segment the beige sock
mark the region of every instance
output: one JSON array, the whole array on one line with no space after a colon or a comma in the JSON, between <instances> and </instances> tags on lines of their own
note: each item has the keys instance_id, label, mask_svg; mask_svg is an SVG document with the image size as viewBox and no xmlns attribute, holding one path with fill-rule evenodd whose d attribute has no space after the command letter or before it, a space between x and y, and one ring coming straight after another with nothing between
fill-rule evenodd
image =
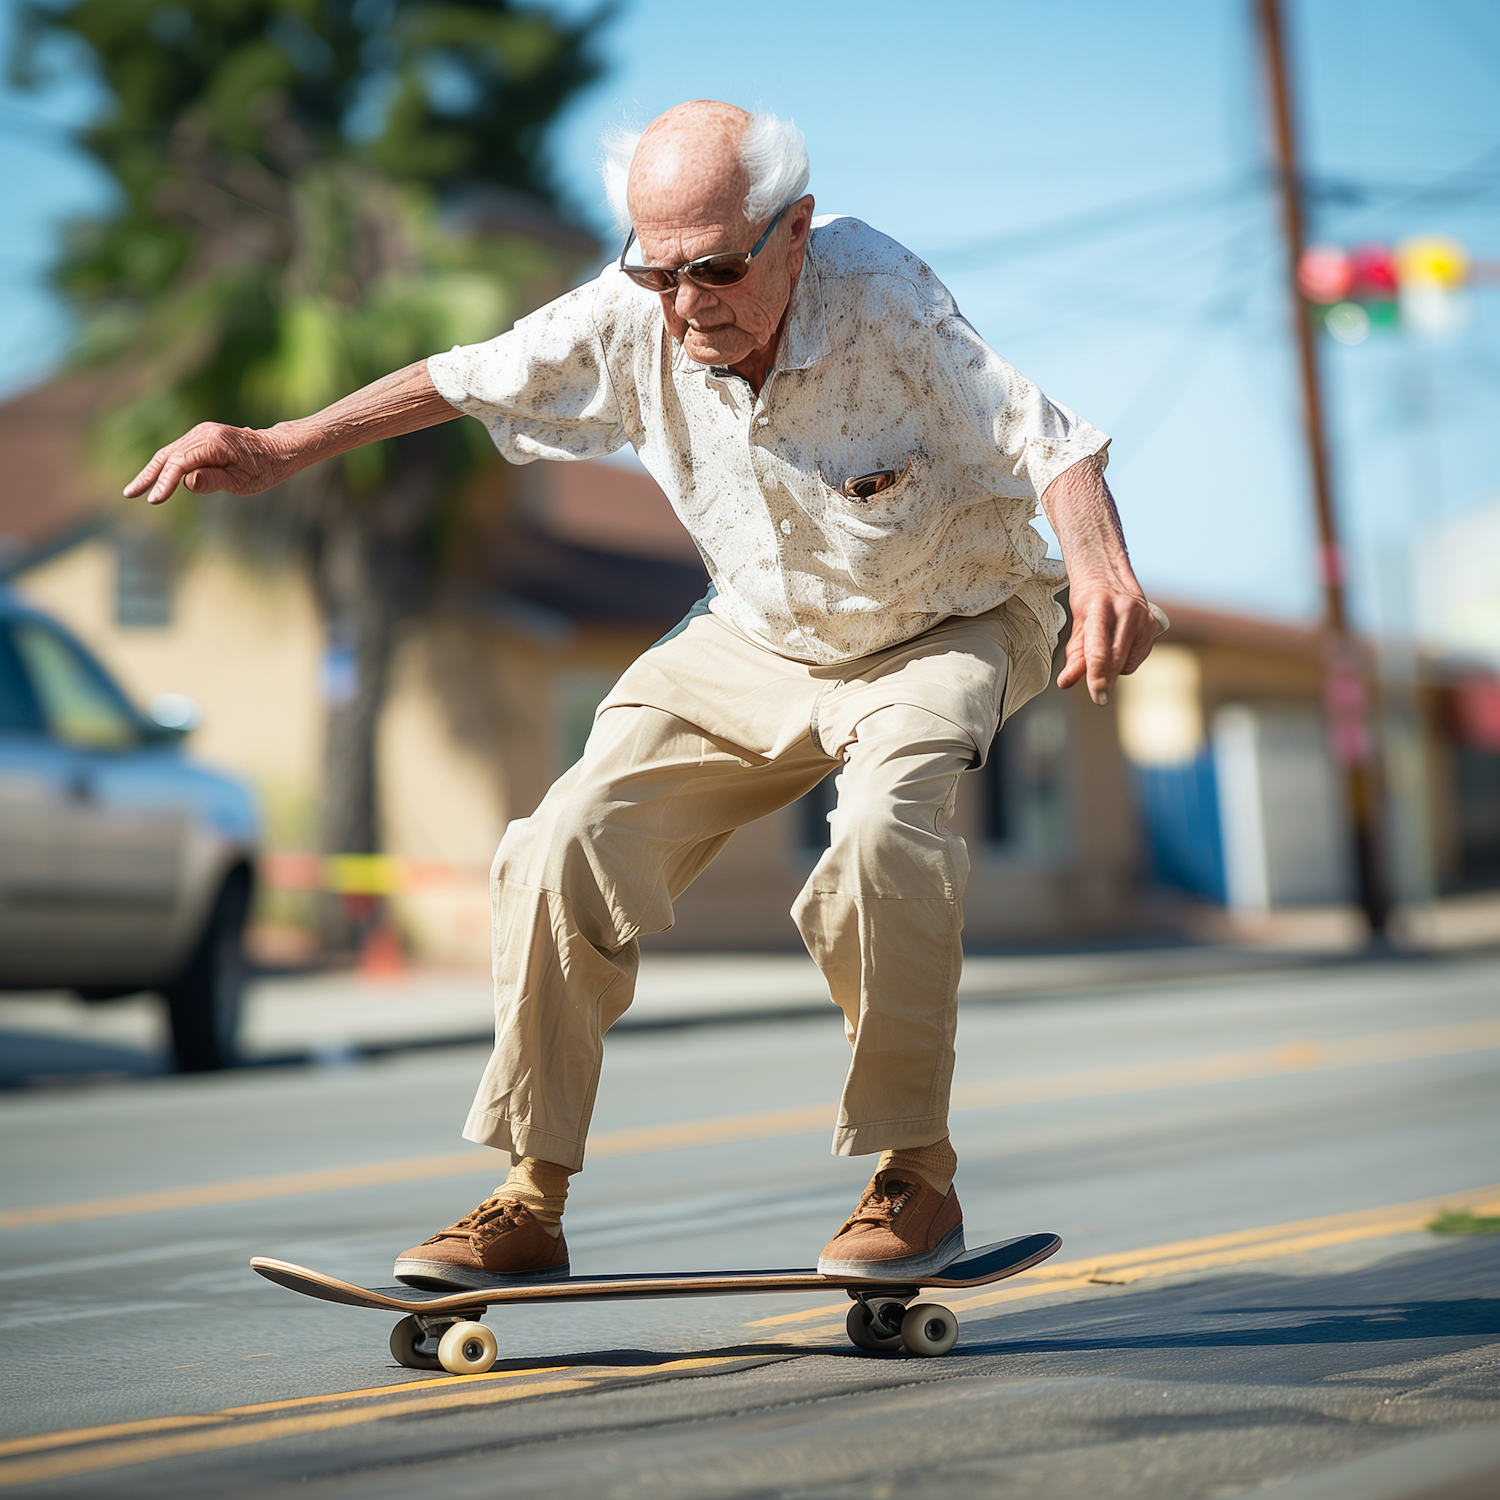
<instances>
[{"instance_id":1,"label":"beige sock","mask_svg":"<svg viewBox=\"0 0 1500 1500\"><path fill-rule=\"evenodd\" d=\"M561 1218L573 1169L540 1159L527 1157L519 1160L512 1166L505 1181L497 1187L493 1196L508 1199L525 1205L540 1225L555 1238L561 1233Z\"/></svg>"},{"instance_id":2,"label":"beige sock","mask_svg":"<svg viewBox=\"0 0 1500 1500\"><path fill-rule=\"evenodd\" d=\"M949 1138L944 1139L924 1147L881 1152L876 1172L892 1168L919 1177L944 1196L950 1191L958 1160Z\"/></svg>"}]
</instances>

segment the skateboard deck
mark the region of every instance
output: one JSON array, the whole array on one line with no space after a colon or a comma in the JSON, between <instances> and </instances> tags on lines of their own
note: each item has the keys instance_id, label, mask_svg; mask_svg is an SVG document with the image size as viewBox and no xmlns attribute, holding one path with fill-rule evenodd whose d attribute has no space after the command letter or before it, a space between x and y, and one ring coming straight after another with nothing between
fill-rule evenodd
<instances>
[{"instance_id":1,"label":"skateboard deck","mask_svg":"<svg viewBox=\"0 0 1500 1500\"><path fill-rule=\"evenodd\" d=\"M489 1308L514 1303L627 1300L808 1291L845 1291L853 1301L848 1322L849 1337L860 1347L873 1351L905 1347L908 1352L928 1356L947 1352L957 1337L957 1319L949 1309L916 1300L923 1290L976 1288L1021 1273L1057 1252L1063 1241L1054 1234L1041 1233L1017 1237L965 1252L938 1275L914 1281L880 1281L820 1274L816 1269L643 1273L609 1276L567 1276L549 1280L519 1277L503 1286L443 1292L400 1286L365 1288L321 1272L270 1257L254 1256L250 1265L260 1276L298 1293L329 1302L406 1314L390 1338L392 1353L405 1366L469 1374L490 1367L499 1349L493 1332L477 1321Z\"/></svg>"}]
</instances>

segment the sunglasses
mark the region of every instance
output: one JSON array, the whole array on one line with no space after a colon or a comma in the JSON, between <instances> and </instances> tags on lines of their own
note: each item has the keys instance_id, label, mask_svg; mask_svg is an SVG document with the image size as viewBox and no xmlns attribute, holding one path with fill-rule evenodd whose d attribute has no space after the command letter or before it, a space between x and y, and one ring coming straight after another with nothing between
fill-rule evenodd
<instances>
[{"instance_id":1,"label":"sunglasses","mask_svg":"<svg viewBox=\"0 0 1500 1500\"><path fill-rule=\"evenodd\" d=\"M779 210L750 251L709 255L674 268L626 265L625 256L635 239L635 231L632 227L621 252L618 268L636 284L652 292L661 293L675 290L683 278L704 289L719 289L737 284L748 276L751 261L759 254L782 217L792 204L788 203Z\"/></svg>"}]
</instances>

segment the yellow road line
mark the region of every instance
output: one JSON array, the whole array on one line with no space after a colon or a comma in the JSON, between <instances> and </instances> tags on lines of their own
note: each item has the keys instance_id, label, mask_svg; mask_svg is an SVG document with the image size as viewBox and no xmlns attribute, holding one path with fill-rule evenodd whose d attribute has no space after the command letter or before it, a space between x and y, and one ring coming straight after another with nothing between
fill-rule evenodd
<instances>
[{"instance_id":1,"label":"yellow road line","mask_svg":"<svg viewBox=\"0 0 1500 1500\"><path fill-rule=\"evenodd\" d=\"M825 1129L832 1131L835 1111L829 1103L785 1109L765 1111L633 1129L601 1132L597 1140L591 1137L588 1144L588 1155L601 1157L620 1156L746 1139L752 1140Z\"/></svg>"},{"instance_id":2,"label":"yellow road line","mask_svg":"<svg viewBox=\"0 0 1500 1500\"><path fill-rule=\"evenodd\" d=\"M400 1395L413 1390L434 1387L450 1388L464 1383L500 1381L555 1373L569 1367L557 1366L454 1377L447 1375L430 1379L399 1382L386 1386L330 1393L224 1409L215 1413L139 1420L81 1429L65 1430L0 1442L0 1458L52 1448L125 1437L181 1427L220 1423L227 1418L259 1414L309 1405Z\"/></svg>"},{"instance_id":3,"label":"yellow road line","mask_svg":"<svg viewBox=\"0 0 1500 1500\"><path fill-rule=\"evenodd\" d=\"M411 1400L385 1401L339 1411L324 1411L258 1421L236 1419L235 1413L257 1408L232 1409L199 1418L165 1418L153 1423L115 1424L139 1429L143 1435L133 1441L115 1441L0 1465L0 1489L171 1458L240 1447L365 1424L391 1417L493 1404L586 1388L620 1378L615 1370L598 1374L499 1387L482 1384L486 1377L449 1377L445 1380L414 1382L419 1388L437 1384L447 1387L442 1393ZM651 1367L648 1375L739 1365L759 1356L689 1358ZM110 1432L110 1428L94 1428L47 1435L65 1442L87 1444L94 1434ZM148 1430L160 1433L187 1422L217 1424L211 1430L179 1431L167 1436L147 1437ZM413 1386L375 1387L378 1395L394 1395ZM335 1393L320 1399L339 1400L370 1394L366 1392Z\"/></svg>"},{"instance_id":4,"label":"yellow road line","mask_svg":"<svg viewBox=\"0 0 1500 1500\"><path fill-rule=\"evenodd\" d=\"M1370 1209L1232 1232L1069 1262L1046 1262L998 1288L958 1299L945 1289L934 1288L931 1295L956 1311L985 1307L1099 1283L1122 1284L1150 1278L1274 1258L1330 1246L1420 1231L1443 1208L1463 1208L1480 1214L1500 1210L1500 1184ZM848 1301L757 1320L743 1326L761 1328L811 1322L847 1312ZM821 1333L842 1325L831 1325L806 1332Z\"/></svg>"},{"instance_id":5,"label":"yellow road line","mask_svg":"<svg viewBox=\"0 0 1500 1500\"><path fill-rule=\"evenodd\" d=\"M443 1375L430 1378L395 1383L385 1386L307 1396L222 1409L217 1415L221 1417L249 1416L298 1407L342 1401L380 1398L433 1387L449 1389L459 1385L475 1383L489 1383L559 1373L570 1366L551 1366L508 1371L485 1372L464 1376Z\"/></svg>"},{"instance_id":6,"label":"yellow road line","mask_svg":"<svg viewBox=\"0 0 1500 1500\"><path fill-rule=\"evenodd\" d=\"M0 1489L169 1458L258 1444L274 1440L361 1425L393 1416L475 1404L493 1400L511 1400L582 1388L591 1382L576 1378L507 1388L496 1396L488 1392L465 1392L456 1397L434 1396L420 1400L269 1420L249 1425L220 1425L206 1431L189 1431L170 1436L108 1444L78 1452L57 1453L0 1466Z\"/></svg>"},{"instance_id":7,"label":"yellow road line","mask_svg":"<svg viewBox=\"0 0 1500 1500\"><path fill-rule=\"evenodd\" d=\"M1455 1055L1500 1048L1500 1021L1484 1021L1317 1042L1305 1041L1158 1063L1011 1078L955 1086L951 1105L958 1110L1073 1100ZM444 1177L496 1172L494 1153L482 1148L426 1157L296 1173L0 1211L0 1228L33 1227ZM835 1113L831 1105L814 1105L596 1133L588 1144L595 1159L741 1140L757 1140L830 1128Z\"/></svg>"},{"instance_id":8,"label":"yellow road line","mask_svg":"<svg viewBox=\"0 0 1500 1500\"><path fill-rule=\"evenodd\" d=\"M951 1097L955 1108L979 1108L1103 1096L1268 1077L1301 1072L1324 1071L1500 1048L1500 1019L1315 1042L1301 1039L1269 1047L1162 1062L956 1086Z\"/></svg>"},{"instance_id":9,"label":"yellow road line","mask_svg":"<svg viewBox=\"0 0 1500 1500\"><path fill-rule=\"evenodd\" d=\"M0 1212L0 1229L58 1224L313 1193L483 1171L493 1173L495 1169L493 1152L477 1150L390 1162L293 1173L153 1192L138 1193Z\"/></svg>"},{"instance_id":10,"label":"yellow road line","mask_svg":"<svg viewBox=\"0 0 1500 1500\"><path fill-rule=\"evenodd\" d=\"M222 1420L219 1416L198 1414L163 1418L152 1418L42 1434L9 1440L0 1443L0 1458L64 1446L74 1445L111 1438L120 1438L178 1428L216 1424Z\"/></svg>"}]
</instances>

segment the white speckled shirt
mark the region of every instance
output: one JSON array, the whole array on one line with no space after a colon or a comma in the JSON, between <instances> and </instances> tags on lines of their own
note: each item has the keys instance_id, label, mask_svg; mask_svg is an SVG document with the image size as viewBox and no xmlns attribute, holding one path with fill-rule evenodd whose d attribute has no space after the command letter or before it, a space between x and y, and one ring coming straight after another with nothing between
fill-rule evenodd
<instances>
[{"instance_id":1,"label":"white speckled shirt","mask_svg":"<svg viewBox=\"0 0 1500 1500\"><path fill-rule=\"evenodd\" d=\"M454 407L485 422L500 452L513 461L592 458L632 444L669 499L703 556L716 590L712 610L778 654L817 666L850 661L905 641L950 615L979 615L1014 599L1026 613L1007 612L1013 626L1035 631L1028 654L1047 662L1063 616L1052 596L1066 579L1030 522L1049 482L1070 466L1107 448L1105 435L1047 397L984 344L931 270L909 251L856 219L816 219L775 366L757 398L743 378L690 361L666 328L657 299L612 267L485 344L456 348L427 361L435 387ZM895 470L897 482L867 501L846 498L844 480L880 470Z\"/></svg>"}]
</instances>

